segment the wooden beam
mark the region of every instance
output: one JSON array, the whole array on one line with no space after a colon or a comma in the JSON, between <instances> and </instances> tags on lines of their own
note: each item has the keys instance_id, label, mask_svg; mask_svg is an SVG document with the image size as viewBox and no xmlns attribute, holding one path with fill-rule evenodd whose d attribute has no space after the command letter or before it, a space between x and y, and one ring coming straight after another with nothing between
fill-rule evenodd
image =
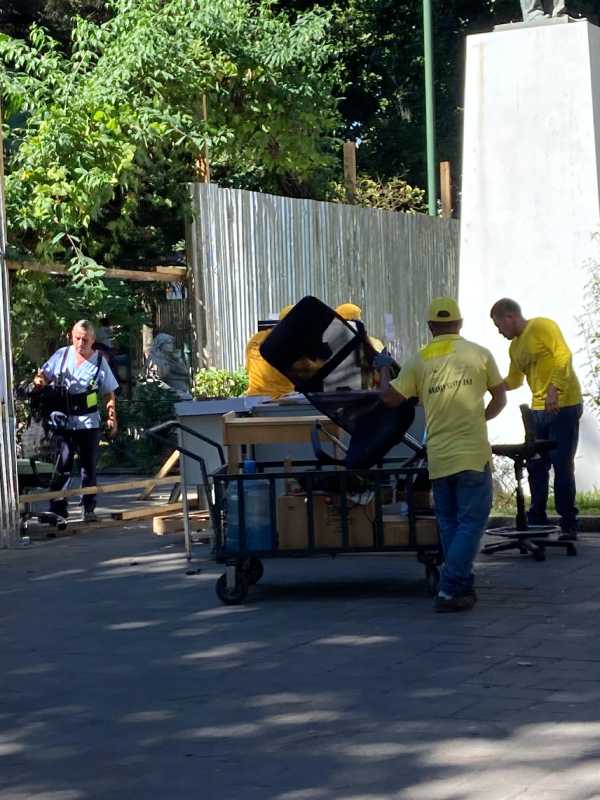
<instances>
[{"instance_id":1,"label":"wooden beam","mask_svg":"<svg viewBox=\"0 0 600 800\"><path fill-rule=\"evenodd\" d=\"M171 470L178 464L180 454L178 450L174 450L160 468L156 476L158 480L168 475ZM152 483L139 495L139 500L148 500L156 484Z\"/></svg>"},{"instance_id":2,"label":"wooden beam","mask_svg":"<svg viewBox=\"0 0 600 800\"><path fill-rule=\"evenodd\" d=\"M79 488L39 493L33 492L20 495L19 500L19 504L31 504L48 500L92 494L106 494L137 489L143 489L150 485L163 485L172 484L180 481L180 475L173 476L156 479L156 478L99 485L94 487Z\"/></svg>"},{"instance_id":3,"label":"wooden beam","mask_svg":"<svg viewBox=\"0 0 600 800\"><path fill-rule=\"evenodd\" d=\"M162 505L153 504L155 505L127 509L110 513L113 519L118 519L123 521L137 519L141 519L171 515L182 511L182 500L175 502ZM188 499L188 508L195 509L198 507L198 501L194 499Z\"/></svg>"},{"instance_id":4,"label":"wooden beam","mask_svg":"<svg viewBox=\"0 0 600 800\"><path fill-rule=\"evenodd\" d=\"M452 197L451 165L448 161L440 162L440 180L441 202L442 218L451 218L453 210Z\"/></svg>"},{"instance_id":5,"label":"wooden beam","mask_svg":"<svg viewBox=\"0 0 600 800\"><path fill-rule=\"evenodd\" d=\"M164 535L168 533L174 533L184 531L184 522L182 513L177 515L156 517L153 518L153 533L157 535ZM207 512L196 512L189 515L190 529L195 531L205 529L208 527L210 520Z\"/></svg>"},{"instance_id":6,"label":"wooden beam","mask_svg":"<svg viewBox=\"0 0 600 800\"><path fill-rule=\"evenodd\" d=\"M136 270L117 268L105 268L104 278L144 282L175 282L187 280L187 267L156 267L156 271ZM8 270L26 270L40 273L60 275L68 275L68 267L64 264L45 263L32 261L21 261L7 260Z\"/></svg>"}]
</instances>

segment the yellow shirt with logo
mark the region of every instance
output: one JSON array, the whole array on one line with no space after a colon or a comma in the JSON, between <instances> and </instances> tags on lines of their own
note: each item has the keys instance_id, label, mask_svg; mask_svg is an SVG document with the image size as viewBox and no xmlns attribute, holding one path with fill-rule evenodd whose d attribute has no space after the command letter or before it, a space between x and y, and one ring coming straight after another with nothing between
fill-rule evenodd
<instances>
[{"instance_id":1,"label":"yellow shirt with logo","mask_svg":"<svg viewBox=\"0 0 600 800\"><path fill-rule=\"evenodd\" d=\"M516 389L522 385L525 377L532 392L532 409L544 409L549 384L553 384L559 391L559 408L582 403L581 387L572 366L572 354L565 341L559 326L552 320L539 317L529 320L523 332L512 340L509 348L510 368L506 383L508 389Z\"/></svg>"},{"instance_id":2,"label":"yellow shirt with logo","mask_svg":"<svg viewBox=\"0 0 600 800\"><path fill-rule=\"evenodd\" d=\"M455 334L448 334L437 337L406 363L398 376L390 385L405 397L418 397L425 410L427 433L427 448L430 479L442 478L466 470L482 471L491 459L491 450L487 434L484 400L486 392L502 383L502 378L492 354L486 349Z\"/></svg>"},{"instance_id":3,"label":"yellow shirt with logo","mask_svg":"<svg viewBox=\"0 0 600 800\"><path fill-rule=\"evenodd\" d=\"M277 399L289 393L294 391L294 386L286 377L268 363L262 356L259 347L272 331L264 330L257 333L247 342L245 354L249 385L246 394L251 395L262 395Z\"/></svg>"}]
</instances>

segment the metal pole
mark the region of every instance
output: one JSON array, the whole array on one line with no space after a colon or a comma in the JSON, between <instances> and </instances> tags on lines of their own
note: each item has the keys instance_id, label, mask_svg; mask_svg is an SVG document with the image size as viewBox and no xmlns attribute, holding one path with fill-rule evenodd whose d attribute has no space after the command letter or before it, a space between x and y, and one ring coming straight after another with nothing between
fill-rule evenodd
<instances>
[{"instance_id":1,"label":"metal pole","mask_svg":"<svg viewBox=\"0 0 600 800\"><path fill-rule=\"evenodd\" d=\"M428 212L432 217L437 215L436 151L435 128L434 68L431 0L423 0L423 19L424 53L425 87L426 115L426 144L427 158Z\"/></svg>"},{"instance_id":2,"label":"metal pole","mask_svg":"<svg viewBox=\"0 0 600 800\"><path fill-rule=\"evenodd\" d=\"M186 557L189 565L192 559L192 551L191 532L189 516L189 505L187 491L186 468L186 456L182 453L180 457L180 475L182 495L182 508L184 531L184 537ZM183 431L178 430L178 442L180 448L184 446Z\"/></svg>"},{"instance_id":3,"label":"metal pole","mask_svg":"<svg viewBox=\"0 0 600 800\"><path fill-rule=\"evenodd\" d=\"M16 546L19 535L18 492L16 445L16 423L13 397L12 352L10 324L10 291L6 255L7 236L4 194L4 180L2 118L0 109L0 547Z\"/></svg>"}]
</instances>

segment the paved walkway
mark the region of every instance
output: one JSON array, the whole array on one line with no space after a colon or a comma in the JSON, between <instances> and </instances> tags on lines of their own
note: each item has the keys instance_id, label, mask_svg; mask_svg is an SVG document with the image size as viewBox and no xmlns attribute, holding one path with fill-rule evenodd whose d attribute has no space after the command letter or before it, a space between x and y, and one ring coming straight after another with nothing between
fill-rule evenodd
<instances>
[{"instance_id":1,"label":"paved walkway","mask_svg":"<svg viewBox=\"0 0 600 800\"><path fill-rule=\"evenodd\" d=\"M142 531L97 533L35 544L31 548L0 553L1 690L0 695L0 800L128 800L196 798L203 800L591 800L600 796L600 536L586 535L576 558L550 553L545 564L513 555L486 560L480 570L480 602L472 614L434 615L422 583L422 568L410 559L376 557L269 562L262 581L245 606L226 608L215 598L214 581L220 570L206 560L198 574L186 575L180 538L158 539Z\"/></svg>"}]
</instances>

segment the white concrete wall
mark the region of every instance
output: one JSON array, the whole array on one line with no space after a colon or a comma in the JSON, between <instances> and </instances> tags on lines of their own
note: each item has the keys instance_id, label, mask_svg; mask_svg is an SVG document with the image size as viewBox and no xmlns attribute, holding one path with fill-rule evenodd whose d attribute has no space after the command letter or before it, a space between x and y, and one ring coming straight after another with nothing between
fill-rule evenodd
<instances>
[{"instance_id":1,"label":"white concrete wall","mask_svg":"<svg viewBox=\"0 0 600 800\"><path fill-rule=\"evenodd\" d=\"M504 375L508 367L508 342L498 335L489 316L489 308L498 297L510 296L521 304L526 317L545 316L557 320L574 354L574 363L583 386L586 382L584 344L579 325L591 261L600 262L600 251L593 235L600 231L599 182L600 146L600 30L585 21L477 35L467 39L459 299L465 320L463 335L491 348ZM600 428L596 419L587 411L582 422L577 465L578 489L600 488ZM521 441L523 434L518 405L531 399L528 389L509 393L509 407L489 426L492 441Z\"/></svg>"}]
</instances>

